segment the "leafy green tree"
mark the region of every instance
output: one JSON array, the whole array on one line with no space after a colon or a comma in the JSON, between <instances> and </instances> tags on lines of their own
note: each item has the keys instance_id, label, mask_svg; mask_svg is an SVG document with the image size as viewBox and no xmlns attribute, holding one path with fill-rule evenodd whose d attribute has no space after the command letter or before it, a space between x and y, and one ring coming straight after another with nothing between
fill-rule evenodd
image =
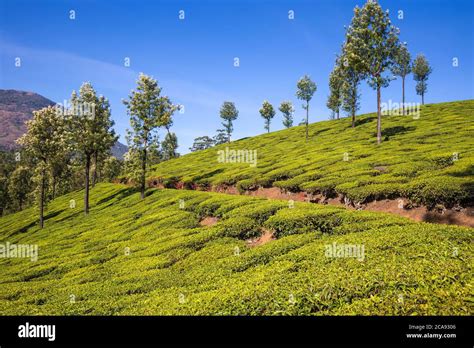
<instances>
[{"instance_id":1,"label":"leafy green tree","mask_svg":"<svg viewBox=\"0 0 474 348\"><path fill-rule=\"evenodd\" d=\"M0 151L0 217L7 212L7 208L11 205L11 200L8 194L8 179L11 175L11 174L15 169L16 164L15 159L15 155L13 151Z\"/></svg>"},{"instance_id":2,"label":"leafy green tree","mask_svg":"<svg viewBox=\"0 0 474 348\"><path fill-rule=\"evenodd\" d=\"M51 164L55 161L56 156L65 152L68 148L68 137L65 124L64 117L58 114L56 108L52 107L47 107L33 113L33 119L26 121L27 131L17 142L25 148L26 152L32 155L38 162L36 168L36 174L39 191L38 195L40 219L40 228L44 228L44 208L47 197L46 193L47 185L47 174Z\"/></svg>"},{"instance_id":3,"label":"leafy green tree","mask_svg":"<svg viewBox=\"0 0 474 348\"><path fill-rule=\"evenodd\" d=\"M7 177L1 174L0 175L0 216L3 216L7 208L10 203L10 201L8 193L8 181Z\"/></svg>"},{"instance_id":4,"label":"leafy green tree","mask_svg":"<svg viewBox=\"0 0 474 348\"><path fill-rule=\"evenodd\" d=\"M226 143L228 140L227 134L225 129L218 129L217 132L217 134L212 138L214 145L218 145Z\"/></svg>"},{"instance_id":5,"label":"leafy green tree","mask_svg":"<svg viewBox=\"0 0 474 348\"><path fill-rule=\"evenodd\" d=\"M25 166L20 165L14 170L9 179L8 186L8 192L13 204L21 211L28 199L28 196L31 192L31 169Z\"/></svg>"},{"instance_id":6,"label":"leafy green tree","mask_svg":"<svg viewBox=\"0 0 474 348\"><path fill-rule=\"evenodd\" d=\"M308 75L303 76L297 83L297 90L296 94L297 98L306 102L306 104L302 106L306 111L306 122L305 120L306 128L306 141L308 138L308 132L309 110L309 103L317 89L316 84L312 81Z\"/></svg>"},{"instance_id":7,"label":"leafy green tree","mask_svg":"<svg viewBox=\"0 0 474 348\"><path fill-rule=\"evenodd\" d=\"M87 82L80 87L79 92L73 91L70 102L72 106L71 114L68 118L73 141L74 152L80 155L83 161L84 169L84 185L85 189L84 198L84 210L85 214L89 213L90 173L92 161L95 160L94 171L96 171L98 155L108 152L117 139L112 128L113 124L111 117L110 105L107 99L102 96L98 96L91 83Z\"/></svg>"},{"instance_id":8,"label":"leafy green tree","mask_svg":"<svg viewBox=\"0 0 474 348\"><path fill-rule=\"evenodd\" d=\"M163 99L165 104L163 108L164 112L163 117L163 125L165 128L168 134L169 134L174 122L173 117L174 113L180 110L184 107L182 105L172 104L169 98L167 99ZM170 103L167 106L166 103Z\"/></svg>"},{"instance_id":9,"label":"leafy green tree","mask_svg":"<svg viewBox=\"0 0 474 348\"><path fill-rule=\"evenodd\" d=\"M379 4L374 1L367 1L362 8L355 7L351 24L346 33L346 37L345 48L347 61L343 64L349 64L354 70L368 78L368 82L371 87L377 91L377 143L381 144L381 88L389 86L390 78L383 74L394 66L396 54L399 50L399 38L398 40L399 29L392 25L389 16L388 11L384 12Z\"/></svg>"},{"instance_id":10,"label":"leafy green tree","mask_svg":"<svg viewBox=\"0 0 474 348\"><path fill-rule=\"evenodd\" d=\"M170 100L167 96L161 96L162 89L158 85L157 81L151 77L140 73L137 83L137 89L131 92L129 99L124 101L130 120L131 129L128 130L127 141L132 151L132 159L138 152L140 157L140 174L139 183L142 200L145 198L146 180L146 173L149 162L148 154L151 146L159 147L157 132L159 128L169 124L169 120L177 108Z\"/></svg>"},{"instance_id":11,"label":"leafy green tree","mask_svg":"<svg viewBox=\"0 0 474 348\"><path fill-rule=\"evenodd\" d=\"M108 182L112 182L114 180L118 178L122 171L122 161L121 161L114 156L108 156L104 161L102 169L102 178Z\"/></svg>"},{"instance_id":12,"label":"leafy green tree","mask_svg":"<svg viewBox=\"0 0 474 348\"><path fill-rule=\"evenodd\" d=\"M126 176L131 182L140 184L140 182L142 175L142 162L143 156L140 150L136 148L130 147L124 155L123 170Z\"/></svg>"},{"instance_id":13,"label":"leafy green tree","mask_svg":"<svg viewBox=\"0 0 474 348\"><path fill-rule=\"evenodd\" d=\"M289 101L283 101L280 105L279 110L283 115L283 125L287 128L289 128L293 126L293 118L294 108L291 102Z\"/></svg>"},{"instance_id":14,"label":"leafy green tree","mask_svg":"<svg viewBox=\"0 0 474 348\"><path fill-rule=\"evenodd\" d=\"M163 153L160 148L160 144L158 141L157 143L153 143L149 148L148 155L148 162L149 166L152 166L162 162L163 158Z\"/></svg>"},{"instance_id":15,"label":"leafy green tree","mask_svg":"<svg viewBox=\"0 0 474 348\"><path fill-rule=\"evenodd\" d=\"M109 101L100 95L99 100L99 104L104 106L103 110L106 112L97 113L96 115L97 119L96 120L98 124L98 129L103 135L97 143L96 149L93 155L93 165L92 186L94 186L97 181L97 176L100 171L100 167L104 162L111 154L111 149L113 145L117 142L119 137L115 133L113 127L115 123L111 118L111 114L110 110Z\"/></svg>"},{"instance_id":16,"label":"leafy green tree","mask_svg":"<svg viewBox=\"0 0 474 348\"><path fill-rule=\"evenodd\" d=\"M351 116L352 126L354 129L355 125L355 118L356 114L359 109L360 105L359 101L360 99L360 95L358 92L358 88L360 81L360 76L357 72L350 68L346 68L344 72L344 78L343 82L341 86L342 108L345 111Z\"/></svg>"},{"instance_id":17,"label":"leafy green tree","mask_svg":"<svg viewBox=\"0 0 474 348\"><path fill-rule=\"evenodd\" d=\"M225 101L222 105L220 111L220 116L223 120L222 124L227 134L227 136L228 142L230 142L232 131L233 133L233 121L237 119L239 113L233 102Z\"/></svg>"},{"instance_id":18,"label":"leafy green tree","mask_svg":"<svg viewBox=\"0 0 474 348\"><path fill-rule=\"evenodd\" d=\"M396 53L395 60L394 64L391 69L393 74L402 78L402 114L405 115L405 79L407 75L411 73L411 57L409 52L405 44L400 45L399 49Z\"/></svg>"},{"instance_id":19,"label":"leafy green tree","mask_svg":"<svg viewBox=\"0 0 474 348\"><path fill-rule=\"evenodd\" d=\"M329 86L330 94L327 101L327 107L336 115L336 119L339 119L340 114L340 110L342 103L341 91L343 80L342 72L343 68L339 57L337 57L335 65L330 75L329 80Z\"/></svg>"},{"instance_id":20,"label":"leafy green tree","mask_svg":"<svg viewBox=\"0 0 474 348\"><path fill-rule=\"evenodd\" d=\"M73 153L67 149L64 151L57 154L52 160L49 167L51 184L50 182L51 194L51 198L54 199L58 192L58 187L60 183L64 180L68 180L70 173L70 164L73 158Z\"/></svg>"},{"instance_id":21,"label":"leafy green tree","mask_svg":"<svg viewBox=\"0 0 474 348\"><path fill-rule=\"evenodd\" d=\"M259 111L261 115L265 120L265 123L264 127L267 131L268 133L270 130L270 126L271 120L275 115L275 111L273 107L268 101L264 101L262 105L262 107Z\"/></svg>"},{"instance_id":22,"label":"leafy green tree","mask_svg":"<svg viewBox=\"0 0 474 348\"><path fill-rule=\"evenodd\" d=\"M0 175L5 177L9 177L10 174L15 170L17 163L15 159L16 153L13 151L0 151ZM25 153L23 152L24 153L20 153L20 157L23 158Z\"/></svg>"},{"instance_id":23,"label":"leafy green tree","mask_svg":"<svg viewBox=\"0 0 474 348\"><path fill-rule=\"evenodd\" d=\"M178 141L177 136L173 133L167 133L164 140L161 144L162 150L162 156L163 160L168 160L170 159L179 157L179 155L177 151L178 145Z\"/></svg>"},{"instance_id":24,"label":"leafy green tree","mask_svg":"<svg viewBox=\"0 0 474 348\"><path fill-rule=\"evenodd\" d=\"M427 90L427 82L428 78L432 71L432 69L429 64L426 58L423 54L418 54L413 63L413 69L412 67L413 72L414 80L417 81L416 88L417 95L421 95L422 99L422 105L424 105L424 96Z\"/></svg>"},{"instance_id":25,"label":"leafy green tree","mask_svg":"<svg viewBox=\"0 0 474 348\"><path fill-rule=\"evenodd\" d=\"M214 143L213 139L208 136L203 136L195 138L193 144L191 148L189 148L191 152L194 152L207 149L212 147L214 144Z\"/></svg>"}]
</instances>

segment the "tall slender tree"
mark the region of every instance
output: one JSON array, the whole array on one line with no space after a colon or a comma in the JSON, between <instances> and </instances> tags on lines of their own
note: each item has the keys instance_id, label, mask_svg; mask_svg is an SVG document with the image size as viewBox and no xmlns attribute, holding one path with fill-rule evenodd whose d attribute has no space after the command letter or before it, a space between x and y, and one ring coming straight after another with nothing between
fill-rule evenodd
<instances>
[{"instance_id":1,"label":"tall slender tree","mask_svg":"<svg viewBox=\"0 0 474 348\"><path fill-rule=\"evenodd\" d=\"M93 155L93 167L92 186L94 186L97 181L97 176L100 170L100 167L110 155L112 146L118 141L118 137L115 133L113 127L115 123L111 118L110 102L103 96L98 96L98 103L99 107L95 115L96 119L95 120L97 124L97 133L102 135L97 136L96 148Z\"/></svg>"},{"instance_id":2,"label":"tall slender tree","mask_svg":"<svg viewBox=\"0 0 474 348\"><path fill-rule=\"evenodd\" d=\"M283 125L287 128L289 128L293 126L293 117L294 109L293 104L289 101L284 101L280 104L279 109L279 111L282 112L283 116Z\"/></svg>"},{"instance_id":3,"label":"tall slender tree","mask_svg":"<svg viewBox=\"0 0 474 348\"><path fill-rule=\"evenodd\" d=\"M7 177L0 173L0 217L3 216L3 215L7 208L10 202L8 192L8 181Z\"/></svg>"},{"instance_id":4,"label":"tall slender tree","mask_svg":"<svg viewBox=\"0 0 474 348\"><path fill-rule=\"evenodd\" d=\"M365 77L364 73L359 71L353 66L348 63L346 45L343 45L339 69L339 77L342 82L340 86L340 93L342 108L351 118L352 128L355 128L355 118L360 106L359 84Z\"/></svg>"},{"instance_id":5,"label":"tall slender tree","mask_svg":"<svg viewBox=\"0 0 474 348\"><path fill-rule=\"evenodd\" d=\"M15 159L15 155L13 151L0 151L0 217L4 214L11 205L12 201L8 191L9 182L8 178L11 177L11 173L15 170L17 163ZM22 152L25 153L25 151Z\"/></svg>"},{"instance_id":6,"label":"tall slender tree","mask_svg":"<svg viewBox=\"0 0 474 348\"><path fill-rule=\"evenodd\" d=\"M47 176L50 166L54 161L56 156L63 153L68 150L68 138L66 130L64 117L58 114L56 108L52 107L47 107L33 113L33 119L26 121L27 131L17 142L24 147L27 153L37 160L36 173L39 192L37 196L39 205L40 221L40 228L44 228L44 209L47 198L46 189L47 191Z\"/></svg>"},{"instance_id":7,"label":"tall slender tree","mask_svg":"<svg viewBox=\"0 0 474 348\"><path fill-rule=\"evenodd\" d=\"M268 101L264 101L262 105L262 107L259 111L261 115L264 119L265 123L264 127L267 131L269 134L271 120L275 115L275 111L273 107Z\"/></svg>"},{"instance_id":8,"label":"tall slender tree","mask_svg":"<svg viewBox=\"0 0 474 348\"><path fill-rule=\"evenodd\" d=\"M73 138L74 151L80 155L83 161L84 169L84 186L85 190L84 197L84 210L85 214L89 213L90 173L92 161L96 161L94 166L97 166L97 159L101 154L109 152L112 145L117 139L112 128L113 124L111 117L110 105L107 99L102 96L98 96L90 82L84 82L79 90L79 94L73 91L71 98L71 110L67 113L71 116L68 118Z\"/></svg>"},{"instance_id":9,"label":"tall slender tree","mask_svg":"<svg viewBox=\"0 0 474 348\"><path fill-rule=\"evenodd\" d=\"M225 101L222 105L220 111L220 116L223 120L222 124L227 134L227 139L229 143L231 139L231 135L233 131L233 121L237 119L239 113L233 102Z\"/></svg>"},{"instance_id":10,"label":"tall slender tree","mask_svg":"<svg viewBox=\"0 0 474 348\"><path fill-rule=\"evenodd\" d=\"M427 91L427 83L430 73L431 75L432 70L426 58L423 54L418 54L413 63L413 69L412 67L413 72L414 80L417 81L416 88L417 95L421 95L422 99L422 105L424 105L424 96Z\"/></svg>"},{"instance_id":11,"label":"tall slender tree","mask_svg":"<svg viewBox=\"0 0 474 348\"><path fill-rule=\"evenodd\" d=\"M25 203L27 202L28 196L31 190L30 184L31 180L31 168L21 165L20 164L13 172L10 177L8 187L8 191L11 199L13 203L19 210L23 209Z\"/></svg>"},{"instance_id":12,"label":"tall slender tree","mask_svg":"<svg viewBox=\"0 0 474 348\"><path fill-rule=\"evenodd\" d=\"M329 85L330 95L328 96L327 105L328 108L333 111L334 115L336 115L336 119L339 119L340 113L340 109L342 104L341 89L343 81L342 72L342 66L341 62L340 57L337 57L335 65L330 75L329 80Z\"/></svg>"},{"instance_id":13,"label":"tall slender tree","mask_svg":"<svg viewBox=\"0 0 474 348\"><path fill-rule=\"evenodd\" d=\"M151 147L159 147L158 137L157 132L159 128L169 124L169 119L177 108L170 100L167 96L161 96L162 88L158 84L156 80L149 76L140 73L136 90L132 91L129 99L124 101L130 120L131 129L127 131L127 140L132 154L139 154L140 168L139 185L142 199L145 199L146 179L146 173L149 162L148 155Z\"/></svg>"},{"instance_id":14,"label":"tall slender tree","mask_svg":"<svg viewBox=\"0 0 474 348\"><path fill-rule=\"evenodd\" d=\"M405 115L405 79L407 75L411 73L411 57L405 43L404 45L400 45L398 52L396 53L394 66L393 64L392 69L392 73L396 76L401 77L402 81L402 114Z\"/></svg>"},{"instance_id":15,"label":"tall slender tree","mask_svg":"<svg viewBox=\"0 0 474 348\"><path fill-rule=\"evenodd\" d=\"M367 76L369 85L377 91L377 144L381 144L381 136L382 132L381 123L381 89L388 86L391 78L384 75L387 70L391 69L395 62L395 56L399 49L399 38L398 40L399 29L392 25L389 17L389 13L382 10L381 6L373 0L368 0L362 8L356 6L354 10L354 16L350 25L346 33L346 40L345 45L347 56L347 63L359 73Z\"/></svg>"},{"instance_id":16,"label":"tall slender tree","mask_svg":"<svg viewBox=\"0 0 474 348\"><path fill-rule=\"evenodd\" d=\"M162 153L163 160L168 160L170 159L179 157L179 155L177 151L178 145L178 141L177 137L175 133L171 132L172 133L167 133L163 142L161 143Z\"/></svg>"},{"instance_id":17,"label":"tall slender tree","mask_svg":"<svg viewBox=\"0 0 474 348\"><path fill-rule=\"evenodd\" d=\"M308 133L309 111L309 103L317 89L316 84L312 81L308 75L304 75L297 83L297 89L296 96L301 100L305 101L306 104L303 105L303 107L306 111L306 118L305 122L306 128L306 140L308 140Z\"/></svg>"},{"instance_id":18,"label":"tall slender tree","mask_svg":"<svg viewBox=\"0 0 474 348\"><path fill-rule=\"evenodd\" d=\"M357 72L349 68L344 70L344 79L341 88L342 109L347 112L350 117L351 115L351 122L353 129L355 126L355 117L360 105L360 95L358 91L358 87L360 82L360 76Z\"/></svg>"}]
</instances>

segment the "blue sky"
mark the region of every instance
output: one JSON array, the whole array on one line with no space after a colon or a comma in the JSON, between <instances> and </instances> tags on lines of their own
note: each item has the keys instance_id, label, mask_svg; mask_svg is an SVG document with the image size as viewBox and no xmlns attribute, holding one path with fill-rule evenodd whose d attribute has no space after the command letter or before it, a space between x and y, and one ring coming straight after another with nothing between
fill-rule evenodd
<instances>
[{"instance_id":1,"label":"blue sky","mask_svg":"<svg viewBox=\"0 0 474 348\"><path fill-rule=\"evenodd\" d=\"M174 103L184 104L184 113L176 114L173 130L178 136L181 153L186 153L194 138L203 135L213 135L220 126L219 108L224 100L234 101L241 114L234 124L234 139L264 133L263 121L258 112L262 102L267 98L276 108L282 100L291 100L296 106L295 120L297 124L305 114L295 95L297 79L307 73L319 86L310 106L310 122L328 119L330 112L325 106L328 93L328 77L344 37L344 26L350 23L354 6L364 4L364 0L273 1L243 0L144 1L136 0L103 1L19 0L0 0L0 88L32 91L58 102L68 99L73 89L78 89L83 81L91 81L98 92L109 98L116 129L124 143L125 130L128 126L128 117L120 99L127 97L140 72L154 76ZM390 10L392 22L401 29L401 41L406 41L413 56L422 51L433 67L425 100L429 103L474 98L474 0L380 0L382 7ZM377 94L364 82L361 87L361 113L375 111ZM382 101L400 102L401 98L401 81L397 80L382 92ZM407 78L406 97L408 102L418 102L413 77ZM271 131L283 128L279 112L272 122ZM15 67L15 57L21 57L21 67ZM70 9L75 11L76 20L69 19ZM130 58L130 67L124 67L125 56ZM185 20L179 20L179 10L184 10ZM240 67L234 67L234 57L239 57ZM290 20L287 13L294 10L295 19ZM452 63L455 56L460 64L457 68ZM398 19L398 10L403 10L403 19Z\"/></svg>"}]
</instances>

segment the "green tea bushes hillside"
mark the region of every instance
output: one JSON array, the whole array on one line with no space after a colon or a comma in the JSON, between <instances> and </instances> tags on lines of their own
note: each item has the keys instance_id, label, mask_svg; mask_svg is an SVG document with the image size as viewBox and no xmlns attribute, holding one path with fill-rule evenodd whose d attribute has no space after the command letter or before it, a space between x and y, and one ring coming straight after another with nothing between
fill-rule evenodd
<instances>
[{"instance_id":1,"label":"green tea bushes hillside","mask_svg":"<svg viewBox=\"0 0 474 348\"><path fill-rule=\"evenodd\" d=\"M474 229L414 222L397 216L365 211L350 211L340 207L185 190L149 190L145 199L141 201L138 193L123 185L99 184L92 190L90 215L86 217L82 211L82 192L70 193L51 202L46 213L45 229L38 229L35 211L30 209L0 218L0 243L36 245L38 249L37 262L27 258L0 258L0 314L7 315L331 315L469 315L472 311L472 266ZM272 231L276 239L257 246L248 242L250 238L257 238L265 231ZM201 221L212 216L217 223L203 226Z\"/></svg>"},{"instance_id":2,"label":"green tea bushes hillside","mask_svg":"<svg viewBox=\"0 0 474 348\"><path fill-rule=\"evenodd\" d=\"M388 198L404 197L409 199L413 205L424 205L431 209L437 205L447 207L472 205L474 197L474 100L461 101L422 106L418 116L383 116L383 143L377 146L375 137L376 121L375 114L357 116L356 128L352 128L350 120L346 119L318 122L310 125L310 140L305 142L304 126L300 126L255 137L243 139L206 150L200 151L157 165L150 175L150 180L163 183L165 187L178 187L204 189L235 186L241 193L261 187L277 187L285 191L301 191L333 198L342 195L347 201L357 204ZM218 153L229 149L235 150L250 149L256 152L256 162L251 166L247 163L221 163Z\"/></svg>"}]
</instances>

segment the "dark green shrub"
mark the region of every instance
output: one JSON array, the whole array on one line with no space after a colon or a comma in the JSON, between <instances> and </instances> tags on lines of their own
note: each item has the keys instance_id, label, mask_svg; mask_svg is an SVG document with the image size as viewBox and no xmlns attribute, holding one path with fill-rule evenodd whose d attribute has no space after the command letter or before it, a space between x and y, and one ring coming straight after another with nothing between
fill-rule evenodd
<instances>
[{"instance_id":1,"label":"dark green shrub","mask_svg":"<svg viewBox=\"0 0 474 348\"><path fill-rule=\"evenodd\" d=\"M444 176L437 176L433 177L425 177L418 179L405 187L405 195L413 201L417 203L426 205L430 210L439 204L443 205L446 207L451 207L456 204L460 204L472 202L472 181L468 178L463 178Z\"/></svg>"},{"instance_id":2,"label":"dark green shrub","mask_svg":"<svg viewBox=\"0 0 474 348\"><path fill-rule=\"evenodd\" d=\"M233 217L228 219L221 222L215 227L218 232L218 234L223 236L244 239L252 238L261 234L261 230L257 223L250 218L242 217Z\"/></svg>"},{"instance_id":3,"label":"dark green shrub","mask_svg":"<svg viewBox=\"0 0 474 348\"><path fill-rule=\"evenodd\" d=\"M254 190L258 188L258 185L255 179L244 179L246 180L242 180L237 183L236 187L240 194L242 194L250 190Z\"/></svg>"},{"instance_id":4,"label":"dark green shrub","mask_svg":"<svg viewBox=\"0 0 474 348\"><path fill-rule=\"evenodd\" d=\"M336 215L342 211L336 208L331 208L323 209L319 208L313 209L304 209L294 208L292 209L286 209L278 211L276 215L271 216L265 223L264 226L275 231L275 235L277 238L288 235L302 233L314 233L318 232L325 233L332 233L333 229L340 224L340 218Z\"/></svg>"}]
</instances>

